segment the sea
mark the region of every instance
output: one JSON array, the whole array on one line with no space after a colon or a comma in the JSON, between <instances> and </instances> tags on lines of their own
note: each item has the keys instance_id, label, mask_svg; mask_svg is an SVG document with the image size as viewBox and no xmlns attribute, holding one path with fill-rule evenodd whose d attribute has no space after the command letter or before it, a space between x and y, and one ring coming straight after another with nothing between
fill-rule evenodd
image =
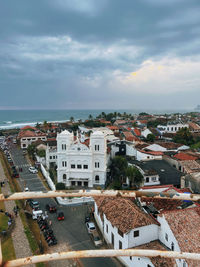
<instances>
[{"instance_id":1,"label":"sea","mask_svg":"<svg viewBox=\"0 0 200 267\"><path fill-rule=\"evenodd\" d=\"M190 110L167 110L142 110L137 109L137 110L126 109L122 110L89 110L0 110L0 129L8 129L21 128L27 125L33 126L39 123L43 123L44 121L51 122L65 122L70 120L70 117L73 117L75 121L84 120L88 118L90 114L94 117L98 116L102 111L106 113L114 112L118 112L122 113L125 112L129 114L138 114L141 112L147 112L150 114L158 114L173 113L177 112L184 113Z\"/></svg>"}]
</instances>

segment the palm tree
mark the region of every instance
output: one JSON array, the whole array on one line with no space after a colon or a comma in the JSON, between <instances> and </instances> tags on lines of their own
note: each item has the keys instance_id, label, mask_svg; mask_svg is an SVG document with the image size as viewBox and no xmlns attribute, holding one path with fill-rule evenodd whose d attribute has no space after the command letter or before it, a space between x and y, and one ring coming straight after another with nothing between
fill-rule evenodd
<instances>
[{"instance_id":1,"label":"palm tree","mask_svg":"<svg viewBox=\"0 0 200 267\"><path fill-rule=\"evenodd\" d=\"M133 166L128 166L126 170L126 174L129 179L129 186L132 187L133 185L138 186L140 186L142 184L143 180L143 176L137 168Z\"/></svg>"},{"instance_id":2,"label":"palm tree","mask_svg":"<svg viewBox=\"0 0 200 267\"><path fill-rule=\"evenodd\" d=\"M74 122L74 117L72 115L70 118L71 123L72 122Z\"/></svg>"},{"instance_id":3,"label":"palm tree","mask_svg":"<svg viewBox=\"0 0 200 267\"><path fill-rule=\"evenodd\" d=\"M91 119L92 121L93 117L90 113L88 117L90 121Z\"/></svg>"}]
</instances>

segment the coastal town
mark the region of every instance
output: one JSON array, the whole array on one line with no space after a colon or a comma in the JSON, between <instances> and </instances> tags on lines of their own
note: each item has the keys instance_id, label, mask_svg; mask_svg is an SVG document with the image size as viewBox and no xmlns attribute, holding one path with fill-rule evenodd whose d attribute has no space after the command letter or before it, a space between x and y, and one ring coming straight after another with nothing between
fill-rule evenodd
<instances>
[{"instance_id":1,"label":"coastal town","mask_svg":"<svg viewBox=\"0 0 200 267\"><path fill-rule=\"evenodd\" d=\"M151 114L144 112L136 115L116 112L107 114L103 111L96 117L89 115L88 119L75 121L72 116L69 121L52 123L45 121L34 126L28 125L20 129L1 130L1 163L6 179L1 181L2 192L7 185L13 187L16 192L43 192L59 190L107 190L117 190L151 192L146 196L132 198L112 197L76 197L49 199L32 199L19 204L20 212L24 214L30 231L35 238L37 250L32 250L32 254L45 253L50 251L62 251L63 247L68 250L104 248L123 249L151 249L155 250L200 253L200 205L199 201L177 200L173 199L174 194L200 194L200 112L196 112L169 114ZM121 266L156 267L163 266L194 267L198 266L198 262L194 260L182 259L174 259L157 257L120 256L114 259L95 259L67 262L57 266L78 266L82 263L86 266ZM153 192L159 193L161 197L166 193L170 195L171 199L159 199L153 198ZM15 215L11 216L18 220L16 208Z\"/></svg>"}]
</instances>

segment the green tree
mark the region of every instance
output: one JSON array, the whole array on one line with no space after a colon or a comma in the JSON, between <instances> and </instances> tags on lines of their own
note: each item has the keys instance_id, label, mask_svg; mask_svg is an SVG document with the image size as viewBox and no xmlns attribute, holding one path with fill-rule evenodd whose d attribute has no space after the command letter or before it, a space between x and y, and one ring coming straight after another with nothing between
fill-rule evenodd
<instances>
[{"instance_id":1,"label":"green tree","mask_svg":"<svg viewBox=\"0 0 200 267\"><path fill-rule=\"evenodd\" d=\"M46 151L44 150L37 150L36 152L39 157L45 157L46 155Z\"/></svg>"},{"instance_id":2,"label":"green tree","mask_svg":"<svg viewBox=\"0 0 200 267\"><path fill-rule=\"evenodd\" d=\"M194 139L192 135L187 127L183 128L178 131L177 132L173 139L174 142L183 144L191 146L189 145L191 145L195 143Z\"/></svg>"},{"instance_id":3,"label":"green tree","mask_svg":"<svg viewBox=\"0 0 200 267\"><path fill-rule=\"evenodd\" d=\"M32 156L33 159L34 155L35 151L36 153L36 146L34 144L30 144L29 146L28 144L27 151L30 156Z\"/></svg>"},{"instance_id":4,"label":"green tree","mask_svg":"<svg viewBox=\"0 0 200 267\"><path fill-rule=\"evenodd\" d=\"M40 125L41 126L38 122L35 127L38 129L40 129Z\"/></svg>"},{"instance_id":5,"label":"green tree","mask_svg":"<svg viewBox=\"0 0 200 267\"><path fill-rule=\"evenodd\" d=\"M115 156L112 160L110 166L111 177L113 181L116 180L120 181L122 183L126 176L126 170L128 166L128 162L127 161L124 157L120 156Z\"/></svg>"},{"instance_id":6,"label":"green tree","mask_svg":"<svg viewBox=\"0 0 200 267\"><path fill-rule=\"evenodd\" d=\"M126 170L126 174L129 179L129 186L132 187L133 185L136 186L140 186L142 184L143 180L143 176L137 168L133 166L128 166Z\"/></svg>"},{"instance_id":7,"label":"green tree","mask_svg":"<svg viewBox=\"0 0 200 267\"><path fill-rule=\"evenodd\" d=\"M88 117L90 121L91 119L92 121L93 117L90 113Z\"/></svg>"},{"instance_id":8,"label":"green tree","mask_svg":"<svg viewBox=\"0 0 200 267\"><path fill-rule=\"evenodd\" d=\"M150 142L154 142L155 140L155 135L151 134L148 134L146 140Z\"/></svg>"},{"instance_id":9,"label":"green tree","mask_svg":"<svg viewBox=\"0 0 200 267\"><path fill-rule=\"evenodd\" d=\"M72 115L70 118L71 123L72 122L74 122L74 117Z\"/></svg>"}]
</instances>

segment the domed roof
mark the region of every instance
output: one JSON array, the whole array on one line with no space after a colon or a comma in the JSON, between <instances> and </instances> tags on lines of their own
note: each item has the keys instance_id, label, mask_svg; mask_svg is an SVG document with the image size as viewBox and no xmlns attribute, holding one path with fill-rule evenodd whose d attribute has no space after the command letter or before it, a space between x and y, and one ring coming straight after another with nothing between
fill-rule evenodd
<instances>
[{"instance_id":1,"label":"domed roof","mask_svg":"<svg viewBox=\"0 0 200 267\"><path fill-rule=\"evenodd\" d=\"M103 132L99 131L96 131L92 133L92 136L104 136Z\"/></svg>"},{"instance_id":2,"label":"domed roof","mask_svg":"<svg viewBox=\"0 0 200 267\"><path fill-rule=\"evenodd\" d=\"M67 130L65 130L63 131L59 134L63 136L64 134L64 136L73 134L71 133Z\"/></svg>"}]
</instances>

